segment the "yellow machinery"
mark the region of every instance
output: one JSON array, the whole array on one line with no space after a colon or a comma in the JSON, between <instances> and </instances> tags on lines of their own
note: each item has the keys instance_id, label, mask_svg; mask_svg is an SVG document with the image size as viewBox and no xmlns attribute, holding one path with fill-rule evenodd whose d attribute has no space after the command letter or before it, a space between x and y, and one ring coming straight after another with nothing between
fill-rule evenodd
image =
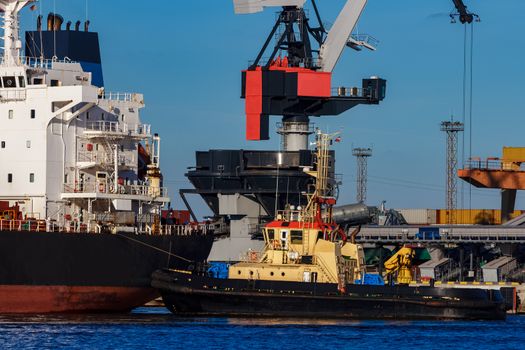
<instances>
[{"instance_id":1,"label":"yellow machinery","mask_svg":"<svg viewBox=\"0 0 525 350\"><path fill-rule=\"evenodd\" d=\"M14 210L6 210L4 211L0 211L0 220L12 220L16 219L16 211Z\"/></svg>"},{"instance_id":2,"label":"yellow machinery","mask_svg":"<svg viewBox=\"0 0 525 350\"><path fill-rule=\"evenodd\" d=\"M415 256L415 250L409 246L405 246L400 249L389 259L383 264L385 268L387 277L393 276L397 284L409 284L412 280L412 273L411 269L413 260Z\"/></svg>"}]
</instances>

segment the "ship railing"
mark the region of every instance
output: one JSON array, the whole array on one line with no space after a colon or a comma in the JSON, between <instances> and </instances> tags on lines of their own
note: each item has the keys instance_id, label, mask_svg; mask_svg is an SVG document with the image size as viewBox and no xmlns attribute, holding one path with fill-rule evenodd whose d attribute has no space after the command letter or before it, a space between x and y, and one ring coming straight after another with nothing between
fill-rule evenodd
<instances>
[{"instance_id":1,"label":"ship railing","mask_svg":"<svg viewBox=\"0 0 525 350\"><path fill-rule=\"evenodd\" d=\"M53 63L58 63L73 64L78 62L70 60L67 56L63 59L54 58L52 59L47 59L32 57L27 56L27 57L24 56L19 58L19 63L28 67L33 68L48 69L52 69ZM0 57L0 65L4 66L10 63L5 61L4 57Z\"/></svg>"},{"instance_id":2,"label":"ship railing","mask_svg":"<svg viewBox=\"0 0 525 350\"><path fill-rule=\"evenodd\" d=\"M77 162L86 163L94 163L100 165L110 165L114 164L113 154L109 154L104 151L90 151L85 150L78 152ZM131 154L119 154L118 159L118 165L125 166L134 165L135 161L135 157Z\"/></svg>"},{"instance_id":3,"label":"ship railing","mask_svg":"<svg viewBox=\"0 0 525 350\"><path fill-rule=\"evenodd\" d=\"M100 99L105 100L111 101L130 102L134 102L143 103L143 95L141 94L136 93L118 92L103 92L99 97Z\"/></svg>"},{"instance_id":4,"label":"ship railing","mask_svg":"<svg viewBox=\"0 0 525 350\"><path fill-rule=\"evenodd\" d=\"M0 100L1 102L14 101L23 101L26 99L27 95L26 89L14 88L0 88Z\"/></svg>"},{"instance_id":5,"label":"ship railing","mask_svg":"<svg viewBox=\"0 0 525 350\"><path fill-rule=\"evenodd\" d=\"M211 224L188 224L186 225L163 225L160 230L160 235L179 236L204 235L214 232L214 226Z\"/></svg>"},{"instance_id":6,"label":"ship railing","mask_svg":"<svg viewBox=\"0 0 525 350\"><path fill-rule=\"evenodd\" d=\"M129 125L125 123L114 122L110 121L95 121L91 122L86 122L85 132L115 133L122 134L126 134L129 136L136 136L149 137L151 134L151 125L147 124L137 124Z\"/></svg>"},{"instance_id":7,"label":"ship railing","mask_svg":"<svg viewBox=\"0 0 525 350\"><path fill-rule=\"evenodd\" d=\"M280 220L289 222L292 221L302 221L304 218L304 211L302 210L290 209L288 210L278 210L277 213L277 219Z\"/></svg>"},{"instance_id":8,"label":"ship railing","mask_svg":"<svg viewBox=\"0 0 525 350\"><path fill-rule=\"evenodd\" d=\"M43 220L35 220L28 219L26 220L0 220L0 231L20 231L29 232L56 232L60 231L60 227L56 222Z\"/></svg>"},{"instance_id":9,"label":"ship railing","mask_svg":"<svg viewBox=\"0 0 525 350\"><path fill-rule=\"evenodd\" d=\"M97 182L79 182L74 184L65 184L63 188L64 193L97 193L112 194L129 195L149 197L168 197L168 189L165 187L157 187L146 185L117 185L116 191L114 188L112 183Z\"/></svg>"},{"instance_id":10,"label":"ship railing","mask_svg":"<svg viewBox=\"0 0 525 350\"><path fill-rule=\"evenodd\" d=\"M83 162L101 164L112 164L112 158L107 152L103 151L85 151L87 150L78 152L77 162Z\"/></svg>"}]
</instances>

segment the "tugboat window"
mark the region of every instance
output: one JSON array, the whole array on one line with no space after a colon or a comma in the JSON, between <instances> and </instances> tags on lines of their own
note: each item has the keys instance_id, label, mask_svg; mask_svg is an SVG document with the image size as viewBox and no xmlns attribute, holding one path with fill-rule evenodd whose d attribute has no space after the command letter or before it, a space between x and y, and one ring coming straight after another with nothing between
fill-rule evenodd
<instances>
[{"instance_id":1,"label":"tugboat window","mask_svg":"<svg viewBox=\"0 0 525 350\"><path fill-rule=\"evenodd\" d=\"M25 78L22 76L20 76L18 77L19 81L19 87L24 88L26 84L25 83Z\"/></svg>"},{"instance_id":2,"label":"tugboat window","mask_svg":"<svg viewBox=\"0 0 525 350\"><path fill-rule=\"evenodd\" d=\"M30 183L34 183L35 178L35 174L34 173L30 173L30 178L29 176L30 180L29 178Z\"/></svg>"},{"instance_id":3,"label":"tugboat window","mask_svg":"<svg viewBox=\"0 0 525 350\"><path fill-rule=\"evenodd\" d=\"M16 88L16 80L14 76L7 76L2 78L3 84L5 88Z\"/></svg>"},{"instance_id":4,"label":"tugboat window","mask_svg":"<svg viewBox=\"0 0 525 350\"><path fill-rule=\"evenodd\" d=\"M6 142L5 141L1 141L1 147L3 150L6 146Z\"/></svg>"},{"instance_id":5,"label":"tugboat window","mask_svg":"<svg viewBox=\"0 0 525 350\"><path fill-rule=\"evenodd\" d=\"M292 230L291 233L291 243L294 244L302 244L303 240L302 238L303 232L299 230Z\"/></svg>"},{"instance_id":6,"label":"tugboat window","mask_svg":"<svg viewBox=\"0 0 525 350\"><path fill-rule=\"evenodd\" d=\"M268 238L269 240L273 240L274 239L275 231L272 229L268 229L267 232Z\"/></svg>"},{"instance_id":7,"label":"tugboat window","mask_svg":"<svg viewBox=\"0 0 525 350\"><path fill-rule=\"evenodd\" d=\"M35 119L36 117L36 110L32 109L31 108L30 117L31 119Z\"/></svg>"},{"instance_id":8,"label":"tugboat window","mask_svg":"<svg viewBox=\"0 0 525 350\"><path fill-rule=\"evenodd\" d=\"M13 181L13 176L10 172L8 175L8 183L12 183Z\"/></svg>"}]
</instances>

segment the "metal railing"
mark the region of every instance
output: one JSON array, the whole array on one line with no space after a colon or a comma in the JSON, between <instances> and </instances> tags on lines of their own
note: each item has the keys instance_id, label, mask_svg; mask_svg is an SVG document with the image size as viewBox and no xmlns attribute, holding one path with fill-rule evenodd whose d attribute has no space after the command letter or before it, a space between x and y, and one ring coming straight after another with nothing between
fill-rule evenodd
<instances>
[{"instance_id":1,"label":"metal railing","mask_svg":"<svg viewBox=\"0 0 525 350\"><path fill-rule=\"evenodd\" d=\"M19 60L19 63L26 66L31 68L52 69L53 62L54 63L76 64L77 62L73 61L66 57L63 59L54 58L52 59L45 59L41 58L29 57L22 56ZM7 63L2 55L0 58L0 65L6 65Z\"/></svg>"},{"instance_id":2,"label":"metal railing","mask_svg":"<svg viewBox=\"0 0 525 350\"><path fill-rule=\"evenodd\" d=\"M88 163L94 163L100 165L110 165L114 164L114 155L108 153L104 151L87 151L85 150L78 153L77 162ZM124 166L131 165L135 165L135 157L131 154L119 154L118 159L118 164Z\"/></svg>"},{"instance_id":3,"label":"metal railing","mask_svg":"<svg viewBox=\"0 0 525 350\"><path fill-rule=\"evenodd\" d=\"M287 58L283 61L284 57L281 57L279 63L279 59L275 59L270 62L270 57L263 57L258 61L258 66L264 67L270 63L270 67L277 67L290 68L294 67L301 68L308 68L313 67L315 68L320 67L320 61L317 57L309 58L303 58L293 61ZM251 67L255 64L255 60L248 60L249 67Z\"/></svg>"},{"instance_id":4,"label":"metal railing","mask_svg":"<svg viewBox=\"0 0 525 350\"><path fill-rule=\"evenodd\" d=\"M38 232L56 232L60 231L59 225L55 222L50 222L43 220L38 220L0 220L0 231L15 231Z\"/></svg>"},{"instance_id":5,"label":"metal railing","mask_svg":"<svg viewBox=\"0 0 525 350\"><path fill-rule=\"evenodd\" d=\"M130 136L138 136L149 137L151 134L151 125L147 124L137 124L129 125L125 123L114 122L110 121L95 121L91 122L86 123L85 133L95 132L113 134L126 134Z\"/></svg>"},{"instance_id":6,"label":"metal railing","mask_svg":"<svg viewBox=\"0 0 525 350\"><path fill-rule=\"evenodd\" d=\"M498 158L489 158L485 159L471 159L466 162L464 168L470 170L493 170L514 171L525 171L525 164L521 165L518 168L518 163L506 162Z\"/></svg>"},{"instance_id":7,"label":"metal railing","mask_svg":"<svg viewBox=\"0 0 525 350\"><path fill-rule=\"evenodd\" d=\"M133 93L113 92L104 92L99 98L105 100L116 101L129 102L136 101L139 94Z\"/></svg>"},{"instance_id":8,"label":"metal railing","mask_svg":"<svg viewBox=\"0 0 525 350\"><path fill-rule=\"evenodd\" d=\"M98 183L94 182L83 182L85 183L65 184L63 189L64 193L82 193L89 194L96 193L126 195L150 197L154 198L157 197L168 197L168 191L166 187L154 187L146 185L117 185L116 191L113 187L113 184L101 182Z\"/></svg>"},{"instance_id":9,"label":"metal railing","mask_svg":"<svg viewBox=\"0 0 525 350\"><path fill-rule=\"evenodd\" d=\"M345 97L365 97L365 93L370 91L365 89L356 87L336 87L331 89L332 95L332 96Z\"/></svg>"},{"instance_id":10,"label":"metal railing","mask_svg":"<svg viewBox=\"0 0 525 350\"><path fill-rule=\"evenodd\" d=\"M36 220L0 220L0 232L4 231L17 232L56 232L79 233L91 233L96 234L101 233L100 226L94 225L89 229L86 223L70 222L69 225L61 226L56 221ZM135 229L135 233L155 235L180 236L203 235L212 234L214 231L214 224L189 224L187 225L163 225L158 229L158 233L154 233L154 230L151 225L143 225L133 226L129 228ZM115 229L116 233L120 232L118 225ZM129 230L124 231L129 233Z\"/></svg>"},{"instance_id":11,"label":"metal railing","mask_svg":"<svg viewBox=\"0 0 525 350\"><path fill-rule=\"evenodd\" d=\"M439 227L439 233L430 237L420 232L418 227L363 227L360 233L356 238L359 243L384 243L388 242L393 243L439 243L439 244L468 242L475 243L525 243L525 228L513 227L489 226Z\"/></svg>"},{"instance_id":12,"label":"metal railing","mask_svg":"<svg viewBox=\"0 0 525 350\"><path fill-rule=\"evenodd\" d=\"M21 101L25 100L27 96L27 92L26 89L20 88L0 88L0 101L4 102L11 101Z\"/></svg>"},{"instance_id":13,"label":"metal railing","mask_svg":"<svg viewBox=\"0 0 525 350\"><path fill-rule=\"evenodd\" d=\"M190 224L186 225L167 225L161 226L160 231L160 235L165 235L188 236L201 234L204 235L214 232L214 226L211 224Z\"/></svg>"}]
</instances>

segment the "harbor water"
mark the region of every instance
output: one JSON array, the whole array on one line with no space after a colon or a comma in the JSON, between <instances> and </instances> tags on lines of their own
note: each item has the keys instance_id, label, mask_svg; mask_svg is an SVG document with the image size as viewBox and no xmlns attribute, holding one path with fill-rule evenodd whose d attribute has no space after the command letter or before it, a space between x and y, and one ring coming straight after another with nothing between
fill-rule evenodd
<instances>
[{"instance_id":1,"label":"harbor water","mask_svg":"<svg viewBox=\"0 0 525 350\"><path fill-rule=\"evenodd\" d=\"M512 350L525 349L525 316L509 316L506 321L491 322L421 321L400 322L394 321L352 321L330 320L207 318L178 318L162 308L141 308L128 315L11 316L0 316L0 349L149 349L244 349L248 350L267 349L387 349L408 348L421 350L426 349L499 349Z\"/></svg>"}]
</instances>

